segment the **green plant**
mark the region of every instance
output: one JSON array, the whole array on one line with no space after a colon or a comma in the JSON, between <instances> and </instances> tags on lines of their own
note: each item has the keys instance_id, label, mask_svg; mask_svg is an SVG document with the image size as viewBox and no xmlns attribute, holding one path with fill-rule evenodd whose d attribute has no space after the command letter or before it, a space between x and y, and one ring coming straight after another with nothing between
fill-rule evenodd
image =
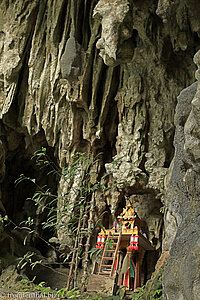
<instances>
[{"instance_id":1,"label":"green plant","mask_svg":"<svg viewBox=\"0 0 200 300\"><path fill-rule=\"evenodd\" d=\"M136 300L140 300L138 299L143 300L144 300L144 290L145 286L144 286L140 288L138 288L138 292L137 293L133 293L132 299Z\"/></svg>"},{"instance_id":2,"label":"green plant","mask_svg":"<svg viewBox=\"0 0 200 300\"><path fill-rule=\"evenodd\" d=\"M18 260L17 268L21 270L28 264L29 264L32 270L34 269L36 265L40 264L43 265L43 261L41 260L34 260L34 261L32 260L35 254L36 253L32 252L28 251L23 257L20 257L15 260Z\"/></svg>"},{"instance_id":3,"label":"green plant","mask_svg":"<svg viewBox=\"0 0 200 300\"><path fill-rule=\"evenodd\" d=\"M90 258L92 258L94 256L98 257L102 252L103 250L103 248L91 248L90 252L89 250ZM105 247L107 250L111 250L113 249L113 245L112 244L114 241L111 235L111 238L107 241L106 239L105 243ZM101 227L104 231L105 233L105 229L101 224Z\"/></svg>"},{"instance_id":4,"label":"green plant","mask_svg":"<svg viewBox=\"0 0 200 300\"><path fill-rule=\"evenodd\" d=\"M45 281L41 282L37 285L34 287L35 292L36 291L38 291L42 294L45 294L50 292L51 290L51 288L47 286L44 286L47 284L44 282Z\"/></svg>"},{"instance_id":5,"label":"green plant","mask_svg":"<svg viewBox=\"0 0 200 300\"><path fill-rule=\"evenodd\" d=\"M120 296L115 295L117 296L109 296L104 299L107 300L120 300L123 298L120 298Z\"/></svg>"},{"instance_id":6,"label":"green plant","mask_svg":"<svg viewBox=\"0 0 200 300\"><path fill-rule=\"evenodd\" d=\"M155 290L153 294L153 298L151 299L162 299L162 288Z\"/></svg>"},{"instance_id":7,"label":"green plant","mask_svg":"<svg viewBox=\"0 0 200 300\"><path fill-rule=\"evenodd\" d=\"M99 155L94 158L89 154L83 153L74 153L72 157L72 161L67 167L62 170L55 166L55 165L50 159L47 154L46 148L44 147L35 153L32 159L35 159L36 164L43 168L48 166L48 171L47 175L54 174L59 178L65 181L68 186L68 191L63 195L54 195L47 186L40 187L36 179L29 177L22 173L15 182L18 186L23 181L28 181L35 185L36 190L33 196L27 199L33 201L37 207L37 211L46 215L46 219L42 224L42 228L54 231L55 235L58 230L67 230L72 236L74 235L76 239L75 246L73 252L73 261L75 261L74 288L76 285L76 279L77 267L81 258L81 254L84 250L83 239L86 238L88 242L86 243L85 268L88 262L87 255L90 237L97 223L93 224L93 216L90 216L90 222L88 216L91 211L91 205L93 205L93 211L94 209L95 203L91 201L92 195L96 190L101 189L103 193L106 189L105 185L101 184L99 180L95 179L95 166L99 161ZM15 224L15 228L22 230L22 229L26 232L26 236L23 240L26 245L29 235L30 239L32 234L38 234L35 230L35 220L29 216L28 219L23 221L18 225ZM28 262L33 269L38 264L43 262L40 261L32 262L28 254L20 259L21 267L24 267ZM79 178L79 184L75 186L72 184L77 177ZM58 207L57 202L62 203L62 208ZM71 199L73 193L73 204ZM105 179L106 175L101 178Z\"/></svg>"},{"instance_id":8,"label":"green plant","mask_svg":"<svg viewBox=\"0 0 200 300\"><path fill-rule=\"evenodd\" d=\"M8 221L8 216L6 214L5 216L1 217L3 216L0 216L0 220L1 222L6 221Z\"/></svg>"},{"instance_id":9,"label":"green plant","mask_svg":"<svg viewBox=\"0 0 200 300\"><path fill-rule=\"evenodd\" d=\"M132 299L137 300L152 300L156 299L161 300L162 298L162 288L157 289L151 294L146 292L146 286L142 286L144 287L138 288L138 292L133 294Z\"/></svg>"},{"instance_id":10,"label":"green plant","mask_svg":"<svg viewBox=\"0 0 200 300\"><path fill-rule=\"evenodd\" d=\"M160 210L161 213L164 213L166 209L166 206L165 205L161 207Z\"/></svg>"},{"instance_id":11,"label":"green plant","mask_svg":"<svg viewBox=\"0 0 200 300\"><path fill-rule=\"evenodd\" d=\"M85 299L92 300L102 300L104 299L100 296L96 296L92 297L94 296L88 296L90 297ZM83 297L83 299L84 299L84 298Z\"/></svg>"},{"instance_id":12,"label":"green plant","mask_svg":"<svg viewBox=\"0 0 200 300\"><path fill-rule=\"evenodd\" d=\"M35 289L35 285L34 282L36 278L34 275L34 278L32 280L26 279L28 278L23 278L19 281L19 285L18 287L21 292L25 292L34 290Z\"/></svg>"},{"instance_id":13,"label":"green plant","mask_svg":"<svg viewBox=\"0 0 200 300\"><path fill-rule=\"evenodd\" d=\"M59 296L57 297L61 297L65 296L67 299L71 299L80 298L80 291L75 289L76 288L71 289L73 290L67 291L67 288L66 288L59 290L58 293L55 294Z\"/></svg>"},{"instance_id":14,"label":"green plant","mask_svg":"<svg viewBox=\"0 0 200 300\"><path fill-rule=\"evenodd\" d=\"M32 262L32 257L33 257L35 253L33 252L28 251L23 257L20 257L16 259L19 261L17 265L17 268L22 269L29 263L31 264Z\"/></svg>"},{"instance_id":15,"label":"green plant","mask_svg":"<svg viewBox=\"0 0 200 300\"><path fill-rule=\"evenodd\" d=\"M124 299L124 298L126 291L125 286L120 287L117 291L116 294L118 296L119 300Z\"/></svg>"},{"instance_id":16,"label":"green plant","mask_svg":"<svg viewBox=\"0 0 200 300\"><path fill-rule=\"evenodd\" d=\"M37 179L21 174L16 181L16 186L24 181L28 181L35 186L35 191L32 197L27 199L35 203L37 214L42 214L46 218L42 224L43 229L53 231L55 235L60 230L64 230L69 235L75 239L74 248L71 252L66 255L60 251L60 257L62 257L64 263L71 255L71 265L68 279L67 290L77 286L77 275L79 262L82 258L83 272L83 286L85 285L87 272L88 259L89 255L99 254L102 250L96 249L90 251L90 239L95 228L99 226L99 222L102 218L102 214L97 217L94 223L95 199L95 192L100 190L102 194L112 187L106 186L106 179L109 174L98 177L97 171L100 161L100 154L95 157L89 154L77 152L72 155L70 163L65 168L61 169L48 157L46 148L42 147L40 150L36 151L32 158L38 167L45 168L47 176L54 174L58 180L63 180L67 188L64 194L60 194L53 193L47 185L40 186ZM41 240L51 246L45 239L40 236L36 229L36 221L33 217L29 217L18 225L9 220L19 230L23 229L26 233L24 240L24 245L34 235ZM20 259L19 267L23 268L29 263L32 269L38 264L42 264L42 260L33 261L29 253ZM106 243L106 247L112 247L112 240ZM119 159L111 163L113 164L117 163ZM65 293L62 289L61 293Z\"/></svg>"}]
</instances>

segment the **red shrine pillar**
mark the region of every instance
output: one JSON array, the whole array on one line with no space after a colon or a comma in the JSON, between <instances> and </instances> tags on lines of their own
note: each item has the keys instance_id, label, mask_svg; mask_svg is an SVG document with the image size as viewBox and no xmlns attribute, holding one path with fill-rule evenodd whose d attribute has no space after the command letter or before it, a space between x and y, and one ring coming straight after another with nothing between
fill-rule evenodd
<instances>
[{"instance_id":1,"label":"red shrine pillar","mask_svg":"<svg viewBox=\"0 0 200 300\"><path fill-rule=\"evenodd\" d=\"M145 251L146 250L141 247L138 248L140 249L136 252L136 266L134 285L134 289L138 289L136 288L141 287L141 267L145 252Z\"/></svg>"}]
</instances>

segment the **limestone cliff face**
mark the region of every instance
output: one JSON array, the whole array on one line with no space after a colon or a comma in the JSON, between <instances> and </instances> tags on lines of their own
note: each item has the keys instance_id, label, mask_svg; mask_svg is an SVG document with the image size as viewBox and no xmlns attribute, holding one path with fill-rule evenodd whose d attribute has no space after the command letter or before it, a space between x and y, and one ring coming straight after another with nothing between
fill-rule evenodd
<instances>
[{"instance_id":1,"label":"limestone cliff face","mask_svg":"<svg viewBox=\"0 0 200 300\"><path fill-rule=\"evenodd\" d=\"M170 179L167 187L166 198L166 202L167 208L165 216L166 232L164 247L171 247L170 256L167 266L164 273L164 279L163 281L166 299L199 299L200 283L199 285L200 247L200 236L198 228L200 223L199 188L199 165L198 161L199 149L199 141L198 137L199 127L199 68L195 75L198 81L182 91L178 97L178 103L176 108L175 121L176 128L174 141L175 153L170 169L169 175ZM199 60L200 54L199 50L195 56L195 62L199 67Z\"/></svg>"},{"instance_id":2,"label":"limestone cliff face","mask_svg":"<svg viewBox=\"0 0 200 300\"><path fill-rule=\"evenodd\" d=\"M169 1L165 0L154 1L124 0L70 0L22 0L1 0L0 5L0 178L1 185L0 194L1 200L8 214L18 222L28 213L28 209L24 204L25 194L28 188L15 194L13 184L19 172L39 173L29 160L34 151L45 145L60 167L65 167L75 151L90 152L93 156L102 151L104 160L97 169L111 172L108 185L116 186L102 199L101 195L97 195L97 206L100 212L109 206L111 224L119 208L125 205L127 199L133 200L139 216L146 224L147 233L157 249L161 249L165 229L165 237L163 251L171 248L171 255L164 281L166 292L166 299L189 299L190 292L198 300L198 253L197 230L198 224L199 128L198 120L199 108L199 89L195 83L179 96L176 116L174 116L178 96L181 90L195 82L195 65L192 59L196 53L195 62L199 66L200 29L200 5L198 0ZM191 259L195 264L191 285L181 289L185 282L180 277L189 273ZM59 232L60 243L70 245L70 241L63 232ZM60 180L55 188L64 193L68 186ZM125 186L113 185L119 180L129 180ZM44 183L45 180L41 174L38 178L39 183ZM163 228L163 215L160 211L162 205L165 209ZM188 264L180 267L186 256ZM117 164L112 164L113 159L119 159ZM175 273L172 269L175 262L177 266ZM199 79L198 70L196 78Z\"/></svg>"}]
</instances>

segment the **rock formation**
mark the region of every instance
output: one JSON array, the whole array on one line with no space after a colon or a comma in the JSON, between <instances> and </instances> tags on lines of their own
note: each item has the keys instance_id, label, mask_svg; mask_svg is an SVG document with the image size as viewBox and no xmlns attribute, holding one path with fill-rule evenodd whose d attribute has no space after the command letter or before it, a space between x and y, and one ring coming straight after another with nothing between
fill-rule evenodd
<instances>
[{"instance_id":1,"label":"rock formation","mask_svg":"<svg viewBox=\"0 0 200 300\"><path fill-rule=\"evenodd\" d=\"M196 65L200 67L200 5L198 0L162 0L156 1L120 0L42 0L2 0L0 4L0 185L1 215L7 214L17 225L29 216L37 216L37 231L41 233L40 223L45 216L26 200L35 191L30 182L15 188L14 183L21 173L37 179L38 185L49 185L61 195L72 189L69 199L73 213L73 203L77 195L73 193L73 187L79 184L80 177L78 173L73 183L46 176L31 159L35 151L44 146L58 168L67 168L75 152L86 152L94 156L101 153L101 162L95 166L98 178L108 172L107 185L111 188L104 195L96 194L96 206L99 213L108 210L107 218L104 222L111 225L119 211L129 200L134 202L138 215L146 223L146 232L156 247L158 256L162 252L170 250L169 262L165 271L163 284L165 299L198 299L199 291L199 200L199 150L200 69L196 70ZM57 243L67 251L74 245L66 231L58 230ZM35 238L35 247L41 250L41 246ZM62 209L63 204L61 199L57 206Z\"/></svg>"},{"instance_id":2,"label":"rock formation","mask_svg":"<svg viewBox=\"0 0 200 300\"><path fill-rule=\"evenodd\" d=\"M170 178L167 187L166 198L166 211L165 218L166 230L166 235L163 248L171 248L169 261L164 274L164 287L166 299L198 299L200 290L199 279L199 272L200 258L199 253L200 247L199 240L200 236L198 230L200 220L199 217L200 210L199 203L199 190L198 185L199 179L198 156L198 132L199 128L198 123L199 81L197 81L182 91L178 97L178 102L176 107L175 122L176 127L174 140L175 154L168 175ZM195 56L195 62L199 65L199 50ZM196 73L196 79L199 80L198 70Z\"/></svg>"}]
</instances>

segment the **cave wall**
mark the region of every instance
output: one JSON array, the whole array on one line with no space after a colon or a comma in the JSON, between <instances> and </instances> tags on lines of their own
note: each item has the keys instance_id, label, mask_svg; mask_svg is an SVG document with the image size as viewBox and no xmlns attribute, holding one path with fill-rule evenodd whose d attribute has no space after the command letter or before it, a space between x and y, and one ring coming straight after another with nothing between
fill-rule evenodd
<instances>
[{"instance_id":1,"label":"cave wall","mask_svg":"<svg viewBox=\"0 0 200 300\"><path fill-rule=\"evenodd\" d=\"M45 145L51 148L60 167L65 167L75 151L89 152L93 155L103 152L102 167L111 173L108 184L113 187L104 197L97 195L97 206L100 212L109 206L111 214L110 223L114 220L120 207L129 200L134 201L138 214L147 225L147 234L154 243L157 249L161 249L164 234L163 229L163 215L159 209L164 206L165 237L162 251L171 249L172 253L168 270L172 272L170 268L177 257L182 257L178 236L182 234L188 215L193 221L189 222L188 228L192 229L196 220L191 212L198 206L198 190L194 189L194 204L189 205L189 189L196 185L197 175L190 176L191 172L198 172L198 104L189 111L190 103L194 93L194 86L190 90L187 104L177 104L182 109L187 108L188 118L184 130L176 134L174 143L175 126L183 126L187 116L181 117L181 125L174 115L179 93L185 88L195 82L195 66L193 59L200 46L200 6L197 0L168 1L110 0L77 1L55 0L12 0L2 0L0 4L0 182L0 195L2 204L8 212L16 198L12 191L15 172L17 177L20 168L28 168L30 158L36 150ZM180 162L175 159L179 143L186 139L185 149L180 150L189 153L190 160L182 164L187 170L187 184L183 173L180 179L182 185L186 185L183 195L179 192L180 186L178 181L174 189L172 175L175 169L180 167ZM166 297L170 298L170 287L176 296L178 288L169 284L170 278L165 276ZM61 244L70 245L70 239L64 231L57 234ZM69 187L61 180L57 188L63 194ZM126 185L115 184L120 180L128 180ZM182 271L177 269L177 282ZM191 289L196 293L197 285L192 285ZM196 119L193 130L191 119ZM116 164L112 164L113 159L119 159ZM197 54L195 62L199 64ZM78 177L74 184L78 184ZM179 251L174 251L177 246Z\"/></svg>"},{"instance_id":2,"label":"cave wall","mask_svg":"<svg viewBox=\"0 0 200 300\"><path fill-rule=\"evenodd\" d=\"M166 195L165 228L166 234L163 245L163 250L171 248L168 264L164 272L163 282L165 294L165 299L198 299L200 288L199 282L200 250L200 236L198 228L200 223L199 190L199 164L198 160L199 154L199 140L198 136L199 128L199 74L199 67L196 74L197 81L182 91L178 97L178 102L175 115L175 123L176 127L174 140L175 154L168 175L168 182L166 185ZM195 63L199 66L200 51L198 51L194 58Z\"/></svg>"}]
</instances>

